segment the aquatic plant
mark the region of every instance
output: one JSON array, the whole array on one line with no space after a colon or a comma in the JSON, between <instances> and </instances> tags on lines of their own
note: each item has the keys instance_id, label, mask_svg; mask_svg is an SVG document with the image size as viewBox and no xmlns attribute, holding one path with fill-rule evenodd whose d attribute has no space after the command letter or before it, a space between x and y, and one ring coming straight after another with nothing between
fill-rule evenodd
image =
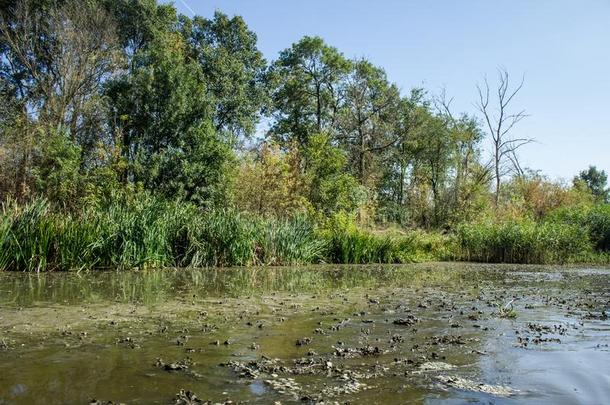
<instances>
[{"instance_id":1,"label":"aquatic plant","mask_svg":"<svg viewBox=\"0 0 610 405\"><path fill-rule=\"evenodd\" d=\"M542 223L526 220L494 223L461 224L455 232L456 244L455 258L459 260L486 262L525 263L535 263L539 264L575 262L591 254L591 243L586 229L575 225L550 222Z\"/></svg>"},{"instance_id":2,"label":"aquatic plant","mask_svg":"<svg viewBox=\"0 0 610 405\"><path fill-rule=\"evenodd\" d=\"M509 303L505 304L498 304L497 307L497 311L496 313L499 318L504 318L513 319L517 318L518 315L516 311L513 306L514 299L513 301L512 299Z\"/></svg>"},{"instance_id":3,"label":"aquatic plant","mask_svg":"<svg viewBox=\"0 0 610 405\"><path fill-rule=\"evenodd\" d=\"M265 222L261 225L262 231L258 233L260 236L257 241L257 253L260 264L271 265L277 265L282 264L287 265L315 263L323 259L326 247L326 241L318 237L315 232L314 224L308 219L304 217L297 217L289 220L270 220Z\"/></svg>"},{"instance_id":4,"label":"aquatic plant","mask_svg":"<svg viewBox=\"0 0 610 405\"><path fill-rule=\"evenodd\" d=\"M137 268L280 265L308 264L321 262L355 264L378 263L404 263L418 261L451 259L488 262L532 263L607 262L610 258L606 250L610 217L605 207L569 217L566 213L541 222L527 220L465 224L459 225L452 235L395 229L373 230L359 227L353 218L341 213L321 224L316 224L306 217L283 219L263 218L230 210L206 210L187 203L162 200L145 193L133 195L122 193L84 206L75 213L51 206L44 198L24 204L6 201L0 213L0 269L30 271L112 268L129 269Z\"/></svg>"},{"instance_id":5,"label":"aquatic plant","mask_svg":"<svg viewBox=\"0 0 610 405\"><path fill-rule=\"evenodd\" d=\"M10 270L59 270L105 268L124 268L235 266L304 264L321 261L325 254L325 241L316 234L314 224L304 217L282 220L260 218L228 210L201 210L190 204L164 201L145 194L136 196L116 195L109 201L98 202L86 207L78 214L53 209L46 200L40 199L24 205L5 203L0 220L0 268Z\"/></svg>"},{"instance_id":6,"label":"aquatic plant","mask_svg":"<svg viewBox=\"0 0 610 405\"><path fill-rule=\"evenodd\" d=\"M416 261L416 238L414 233L405 234L381 233L376 233L372 231L358 228L351 217L344 215L336 215L329 220L321 235L327 242L327 250L326 257L328 261L335 263L357 264L378 263L403 263Z\"/></svg>"}]
</instances>

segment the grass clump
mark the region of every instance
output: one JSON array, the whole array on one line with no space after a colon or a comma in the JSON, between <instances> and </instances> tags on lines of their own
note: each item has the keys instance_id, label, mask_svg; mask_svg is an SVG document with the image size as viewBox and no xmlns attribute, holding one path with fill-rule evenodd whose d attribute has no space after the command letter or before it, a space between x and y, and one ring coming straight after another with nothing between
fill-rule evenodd
<instances>
[{"instance_id":1,"label":"grass clump","mask_svg":"<svg viewBox=\"0 0 610 405\"><path fill-rule=\"evenodd\" d=\"M294 265L311 263L315 263L323 260L326 248L326 241L318 237L315 232L314 224L308 219L304 217L298 217L288 220L269 220L263 223L261 235L257 243L259 264L270 265Z\"/></svg>"},{"instance_id":2,"label":"grass clump","mask_svg":"<svg viewBox=\"0 0 610 405\"><path fill-rule=\"evenodd\" d=\"M570 224L550 222L538 223L528 220L493 223L462 224L457 229L455 235L456 241L455 258L459 260L501 263L545 264L574 262L591 254L591 243L586 229Z\"/></svg>"},{"instance_id":3,"label":"grass clump","mask_svg":"<svg viewBox=\"0 0 610 405\"><path fill-rule=\"evenodd\" d=\"M529 219L461 224L450 234L395 229L371 230L357 226L353 216L337 214L320 224L306 217L283 219L264 218L229 210L205 210L188 203L163 200L146 193L131 194L123 192L102 200L86 203L74 213L53 207L43 198L22 205L9 200L3 204L0 213L0 270L34 271L109 268L131 269L135 268L279 265L297 265L323 262L353 264L386 263L404 263L435 260L460 260L484 262L527 263L543 264L581 262L606 263L610 261L610 208L606 206L592 208L587 211L558 211L538 222Z\"/></svg>"},{"instance_id":4,"label":"grass clump","mask_svg":"<svg viewBox=\"0 0 610 405\"><path fill-rule=\"evenodd\" d=\"M89 204L77 214L53 209L46 200L40 199L24 205L8 202L4 204L0 217L0 270L34 271L109 268L130 269L137 268L274 265L308 264L323 260L325 252L325 241L317 235L313 224L305 218L282 220L258 218L228 210L201 210L190 204L164 201L141 193L136 196L115 195L110 199Z\"/></svg>"},{"instance_id":5,"label":"grass clump","mask_svg":"<svg viewBox=\"0 0 610 405\"><path fill-rule=\"evenodd\" d=\"M327 260L334 263L364 264L373 263L406 263L415 261L417 256L417 244L418 240L415 233L407 234L393 234L388 232L380 233L358 228L352 218L345 215L336 215L330 219L321 233L327 244Z\"/></svg>"}]
</instances>

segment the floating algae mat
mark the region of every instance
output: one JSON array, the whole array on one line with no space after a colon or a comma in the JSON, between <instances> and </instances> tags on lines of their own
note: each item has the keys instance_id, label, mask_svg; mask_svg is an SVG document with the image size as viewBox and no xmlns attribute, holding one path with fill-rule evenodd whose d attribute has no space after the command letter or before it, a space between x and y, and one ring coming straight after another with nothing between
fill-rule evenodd
<instances>
[{"instance_id":1,"label":"floating algae mat","mask_svg":"<svg viewBox=\"0 0 610 405\"><path fill-rule=\"evenodd\" d=\"M610 395L610 269L441 263L393 266L322 266L291 268L185 269L138 272L107 272L38 274L0 273L0 404L90 404L303 403L570 403L606 403Z\"/></svg>"}]
</instances>

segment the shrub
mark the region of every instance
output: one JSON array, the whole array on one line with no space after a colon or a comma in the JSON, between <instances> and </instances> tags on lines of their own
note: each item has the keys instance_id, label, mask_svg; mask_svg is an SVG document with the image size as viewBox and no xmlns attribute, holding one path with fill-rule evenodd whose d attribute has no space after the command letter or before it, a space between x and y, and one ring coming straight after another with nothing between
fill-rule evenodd
<instances>
[{"instance_id":1,"label":"shrub","mask_svg":"<svg viewBox=\"0 0 610 405\"><path fill-rule=\"evenodd\" d=\"M610 252L610 205L606 204L602 204L590 208L582 209L559 209L554 212L547 218L547 222L557 222L566 223L585 228L588 230L589 236L596 250L600 252Z\"/></svg>"}]
</instances>

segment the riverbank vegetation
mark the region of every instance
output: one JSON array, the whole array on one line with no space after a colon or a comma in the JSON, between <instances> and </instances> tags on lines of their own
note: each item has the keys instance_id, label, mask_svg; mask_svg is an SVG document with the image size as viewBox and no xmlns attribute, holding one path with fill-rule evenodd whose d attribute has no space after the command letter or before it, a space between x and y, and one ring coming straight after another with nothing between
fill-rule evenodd
<instances>
[{"instance_id":1,"label":"riverbank vegetation","mask_svg":"<svg viewBox=\"0 0 610 405\"><path fill-rule=\"evenodd\" d=\"M499 71L497 87L485 80L479 87L478 116L455 113L444 91L435 96L421 87L405 93L390 81L382 68L365 59L350 59L319 37L306 37L287 47L274 61L266 61L258 48L256 35L240 16L185 17L172 6L151 0L28 1L10 0L0 12L0 224L0 268L7 270L66 270L71 269L304 264L309 263L399 263L427 260L462 260L529 263L608 262L610 247L610 213L606 174L593 166L576 175L571 182L557 182L519 164L518 151L533 139L513 136L513 127L527 116L514 107L523 82L513 84L507 71ZM493 110L505 112L495 120Z\"/></svg>"}]
</instances>

